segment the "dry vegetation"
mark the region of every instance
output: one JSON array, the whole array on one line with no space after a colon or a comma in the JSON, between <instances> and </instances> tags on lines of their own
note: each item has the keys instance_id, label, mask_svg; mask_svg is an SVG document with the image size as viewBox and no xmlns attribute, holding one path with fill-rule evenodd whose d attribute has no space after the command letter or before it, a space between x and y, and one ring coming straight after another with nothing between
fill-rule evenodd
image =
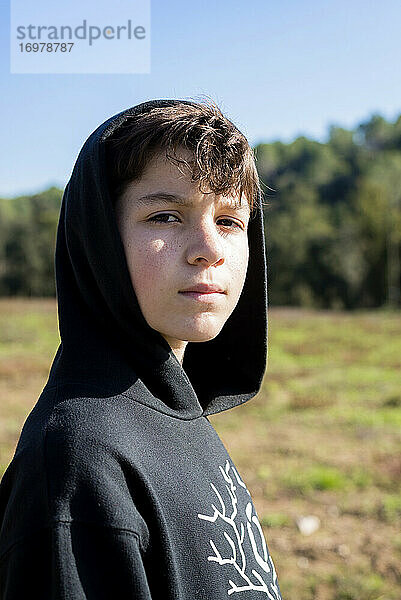
<instances>
[{"instance_id":1,"label":"dry vegetation","mask_svg":"<svg viewBox=\"0 0 401 600\"><path fill-rule=\"evenodd\" d=\"M210 417L252 494L278 573L284 600L401 600L401 321L399 313L371 312L345 313L271 308L269 323L269 363L261 393L247 405ZM58 345L56 306L53 300L18 300L0 300L0 475L11 459L22 424L45 384L50 364ZM297 524L300 517L315 515L320 519L320 528L310 535L301 534Z\"/></svg>"}]
</instances>

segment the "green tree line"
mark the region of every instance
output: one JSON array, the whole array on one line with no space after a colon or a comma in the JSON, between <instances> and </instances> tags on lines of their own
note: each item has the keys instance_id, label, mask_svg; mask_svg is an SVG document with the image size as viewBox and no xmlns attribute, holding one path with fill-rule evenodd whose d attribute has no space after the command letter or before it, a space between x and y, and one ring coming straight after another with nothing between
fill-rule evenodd
<instances>
[{"instance_id":1,"label":"green tree line","mask_svg":"<svg viewBox=\"0 0 401 600\"><path fill-rule=\"evenodd\" d=\"M300 137L291 143L260 144L256 149L258 168L265 190L266 239L270 281L269 288L272 305L299 305L323 308L369 308L385 306L400 307L401 190L401 116L392 124L379 115L374 115L367 121L362 123L352 131L335 126L330 127L328 141L323 143Z\"/></svg>"},{"instance_id":2,"label":"green tree line","mask_svg":"<svg viewBox=\"0 0 401 600\"><path fill-rule=\"evenodd\" d=\"M264 192L264 205L269 281L269 296L271 305L294 305L321 308L369 308L385 306L400 308L401 269L400 264L401 232L401 116L392 123L379 115L374 115L351 131L332 125L325 144L302 136L290 143L277 142L255 146L255 154ZM0 296L55 296L54 257L57 224L63 190L52 188L34 195L0 200Z\"/></svg>"}]
</instances>

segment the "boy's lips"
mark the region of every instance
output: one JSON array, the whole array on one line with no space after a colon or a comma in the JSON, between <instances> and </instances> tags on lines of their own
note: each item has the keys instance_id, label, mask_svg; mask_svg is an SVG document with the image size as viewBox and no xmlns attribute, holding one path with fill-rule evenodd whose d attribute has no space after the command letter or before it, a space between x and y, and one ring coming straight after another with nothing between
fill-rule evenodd
<instances>
[{"instance_id":1,"label":"boy's lips","mask_svg":"<svg viewBox=\"0 0 401 600\"><path fill-rule=\"evenodd\" d=\"M208 284L205 283L201 284L197 284L180 291L179 293L189 293L208 294L212 294L216 293L225 294L225 290L217 284Z\"/></svg>"},{"instance_id":2,"label":"boy's lips","mask_svg":"<svg viewBox=\"0 0 401 600\"><path fill-rule=\"evenodd\" d=\"M197 284L179 292L183 296L197 301L204 302L208 304L213 304L224 296L226 292L222 287L217 284Z\"/></svg>"}]
</instances>

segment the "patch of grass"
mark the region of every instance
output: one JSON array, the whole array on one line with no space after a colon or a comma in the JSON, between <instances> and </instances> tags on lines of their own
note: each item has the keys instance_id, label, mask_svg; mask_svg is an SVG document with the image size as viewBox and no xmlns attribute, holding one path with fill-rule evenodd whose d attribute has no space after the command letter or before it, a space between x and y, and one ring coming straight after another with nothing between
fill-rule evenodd
<instances>
[{"instance_id":1,"label":"patch of grass","mask_svg":"<svg viewBox=\"0 0 401 600\"><path fill-rule=\"evenodd\" d=\"M11 300L1 299L0 310L0 356L1 360L32 355L50 355L55 352L60 339L58 334L57 323L56 303L54 299L32 300L21 298Z\"/></svg>"},{"instance_id":2,"label":"patch of grass","mask_svg":"<svg viewBox=\"0 0 401 600\"><path fill-rule=\"evenodd\" d=\"M370 472L365 469L358 467L351 470L349 475L349 479L353 486L360 489L364 489L372 485L373 481L373 476Z\"/></svg>"},{"instance_id":3,"label":"patch of grass","mask_svg":"<svg viewBox=\"0 0 401 600\"><path fill-rule=\"evenodd\" d=\"M293 469L286 473L282 478L282 483L288 488L302 494L310 494L311 492L328 490L339 491L346 491L354 489L364 489L372 484L372 474L364 469L357 467L352 468L348 472L344 472L339 469L332 466L320 465L315 465L308 468L301 469Z\"/></svg>"},{"instance_id":4,"label":"patch of grass","mask_svg":"<svg viewBox=\"0 0 401 600\"><path fill-rule=\"evenodd\" d=\"M335 589L334 591L333 600L384 600L382 593L384 585L383 578L376 574L372 573L367 575L351 575L337 576L333 577L332 582Z\"/></svg>"},{"instance_id":5,"label":"patch of grass","mask_svg":"<svg viewBox=\"0 0 401 600\"><path fill-rule=\"evenodd\" d=\"M287 526L291 524L291 520L287 514L281 513L272 513L261 516L263 517L260 520L260 525L268 527L280 527Z\"/></svg>"},{"instance_id":6,"label":"patch of grass","mask_svg":"<svg viewBox=\"0 0 401 600\"><path fill-rule=\"evenodd\" d=\"M259 480L263 481L267 481L270 477L272 473L271 468L264 464L258 467L256 471L257 476Z\"/></svg>"},{"instance_id":7,"label":"patch of grass","mask_svg":"<svg viewBox=\"0 0 401 600\"><path fill-rule=\"evenodd\" d=\"M261 519L285 600L401 600L401 541L400 532L401 462L401 371L399 367L401 352L401 314L378 311L342 312L271 308L269 320L269 361L260 393L245 405L210 417L248 487ZM44 385L58 342L56 303L54 299L0 299L0 473L7 467L24 421ZM293 524L296 516L310 514L319 515L321 527L314 536L304 538Z\"/></svg>"},{"instance_id":8,"label":"patch of grass","mask_svg":"<svg viewBox=\"0 0 401 600\"><path fill-rule=\"evenodd\" d=\"M395 394L397 395L392 395L387 398L383 401L383 407L392 408L401 408L401 394Z\"/></svg>"},{"instance_id":9,"label":"patch of grass","mask_svg":"<svg viewBox=\"0 0 401 600\"><path fill-rule=\"evenodd\" d=\"M367 408L363 406L346 406L343 405L330 408L330 416L336 421L345 425L355 426L359 425L372 427L372 428L385 426L395 427L399 429L401 425L401 409L391 408Z\"/></svg>"},{"instance_id":10,"label":"patch of grass","mask_svg":"<svg viewBox=\"0 0 401 600\"><path fill-rule=\"evenodd\" d=\"M401 533L400 533L393 536L391 541L395 550L401 554Z\"/></svg>"},{"instance_id":11,"label":"patch of grass","mask_svg":"<svg viewBox=\"0 0 401 600\"><path fill-rule=\"evenodd\" d=\"M349 480L342 472L335 468L325 466L317 465L301 471L295 471L285 474L282 479L283 484L288 488L302 494L307 494L316 490L346 490L349 486Z\"/></svg>"},{"instance_id":12,"label":"patch of grass","mask_svg":"<svg viewBox=\"0 0 401 600\"><path fill-rule=\"evenodd\" d=\"M385 521L392 522L396 521L401 518L401 494L389 494L384 496L379 506L378 511L378 516Z\"/></svg>"}]
</instances>

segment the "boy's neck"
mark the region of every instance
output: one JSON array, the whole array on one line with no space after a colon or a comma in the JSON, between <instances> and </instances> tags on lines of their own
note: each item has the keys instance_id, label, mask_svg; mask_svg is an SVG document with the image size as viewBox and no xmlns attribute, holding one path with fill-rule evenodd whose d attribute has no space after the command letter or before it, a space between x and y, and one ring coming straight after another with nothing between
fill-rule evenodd
<instances>
[{"instance_id":1,"label":"boy's neck","mask_svg":"<svg viewBox=\"0 0 401 600\"><path fill-rule=\"evenodd\" d=\"M175 339L165 335L161 334L170 346L177 359L181 365L182 367L184 356L185 350L188 343L188 341L184 341Z\"/></svg>"}]
</instances>

